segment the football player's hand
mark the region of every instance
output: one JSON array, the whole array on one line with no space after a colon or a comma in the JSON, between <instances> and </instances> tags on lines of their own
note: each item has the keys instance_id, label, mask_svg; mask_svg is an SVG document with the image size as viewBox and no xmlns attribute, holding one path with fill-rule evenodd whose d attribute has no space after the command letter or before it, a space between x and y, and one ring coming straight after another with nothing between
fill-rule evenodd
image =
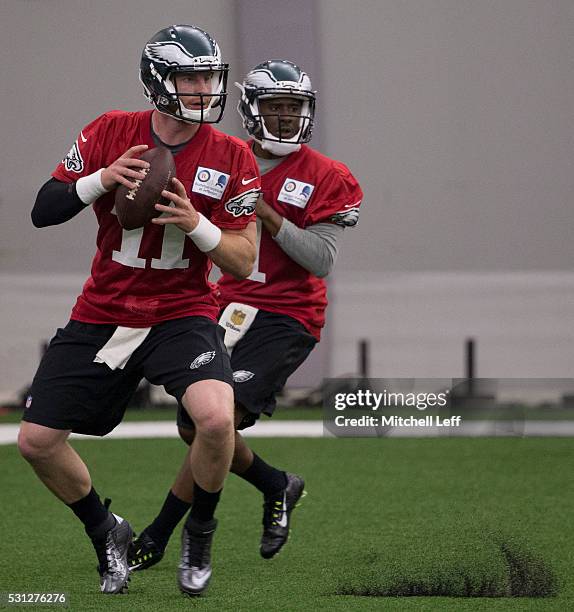
<instances>
[{"instance_id":1,"label":"football player's hand","mask_svg":"<svg viewBox=\"0 0 574 612\"><path fill-rule=\"evenodd\" d=\"M175 192L163 190L161 195L173 204L167 206L156 202L155 208L165 214L160 217L152 218L152 223L160 225L174 224L179 228L186 233L190 232L196 227L199 222L199 216L188 197L184 185L176 178L173 176L171 186Z\"/></svg>"},{"instance_id":2,"label":"football player's hand","mask_svg":"<svg viewBox=\"0 0 574 612\"><path fill-rule=\"evenodd\" d=\"M120 184L124 185L129 189L133 189L137 186L132 180L144 180L145 174L142 170L149 168L150 164L144 160L139 159L138 156L148 149L148 145L141 144L131 147L110 165L102 170L101 181L104 188L109 191L115 188Z\"/></svg>"},{"instance_id":3,"label":"football player's hand","mask_svg":"<svg viewBox=\"0 0 574 612\"><path fill-rule=\"evenodd\" d=\"M283 217L278 213L268 204L264 200L262 196L259 196L255 209L257 218L260 219L263 225L272 236L275 237L279 231L283 222Z\"/></svg>"},{"instance_id":4,"label":"football player's hand","mask_svg":"<svg viewBox=\"0 0 574 612\"><path fill-rule=\"evenodd\" d=\"M268 216L271 210L272 210L270 206L265 202L262 196L259 196L255 209L256 216L262 219Z\"/></svg>"}]
</instances>

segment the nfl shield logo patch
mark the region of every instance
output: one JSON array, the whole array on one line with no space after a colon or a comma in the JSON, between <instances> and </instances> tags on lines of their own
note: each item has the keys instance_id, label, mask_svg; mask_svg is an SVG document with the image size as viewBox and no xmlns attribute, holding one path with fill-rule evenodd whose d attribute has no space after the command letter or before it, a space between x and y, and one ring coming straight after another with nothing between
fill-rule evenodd
<instances>
[{"instance_id":1,"label":"nfl shield logo patch","mask_svg":"<svg viewBox=\"0 0 574 612\"><path fill-rule=\"evenodd\" d=\"M244 321L246 316L246 312L236 309L235 308L232 314L231 313L230 319L231 323L232 323L237 326L241 326Z\"/></svg>"}]
</instances>

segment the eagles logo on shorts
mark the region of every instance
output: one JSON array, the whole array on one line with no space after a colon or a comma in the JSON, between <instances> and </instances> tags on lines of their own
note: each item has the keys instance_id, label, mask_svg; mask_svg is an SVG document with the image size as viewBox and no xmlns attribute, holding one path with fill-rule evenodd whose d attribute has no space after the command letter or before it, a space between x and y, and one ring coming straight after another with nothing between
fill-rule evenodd
<instances>
[{"instance_id":1,"label":"eagles logo on shorts","mask_svg":"<svg viewBox=\"0 0 574 612\"><path fill-rule=\"evenodd\" d=\"M253 378L256 375L252 372L247 370L238 370L233 372L233 379L235 383L240 383L245 382Z\"/></svg>"},{"instance_id":2,"label":"eagles logo on shorts","mask_svg":"<svg viewBox=\"0 0 574 612\"><path fill-rule=\"evenodd\" d=\"M209 351L203 353L194 359L190 365L190 369L196 369L211 362L215 357L216 354L215 351Z\"/></svg>"}]
</instances>

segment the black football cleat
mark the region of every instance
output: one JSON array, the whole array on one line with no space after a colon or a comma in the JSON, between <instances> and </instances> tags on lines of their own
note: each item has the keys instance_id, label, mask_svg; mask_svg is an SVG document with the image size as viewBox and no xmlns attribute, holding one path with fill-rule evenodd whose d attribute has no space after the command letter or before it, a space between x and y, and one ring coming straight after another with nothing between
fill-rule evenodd
<instances>
[{"instance_id":1,"label":"black football cleat","mask_svg":"<svg viewBox=\"0 0 574 612\"><path fill-rule=\"evenodd\" d=\"M133 542L130 547L128 553L128 566L130 572L144 570L149 568L158 563L164 556L165 550L158 545L144 530Z\"/></svg>"},{"instance_id":2,"label":"black football cleat","mask_svg":"<svg viewBox=\"0 0 574 612\"><path fill-rule=\"evenodd\" d=\"M99 560L98 571L100 575L100 591L105 594L117 594L127 592L129 577L127 557L133 534L130 524L124 519L114 514L117 523L101 538L91 539Z\"/></svg>"},{"instance_id":3,"label":"black football cleat","mask_svg":"<svg viewBox=\"0 0 574 612\"><path fill-rule=\"evenodd\" d=\"M263 507L263 533L261 538L260 553L263 558L270 559L276 555L287 541L289 535L290 517L299 500L306 494L304 490L304 480L297 475L286 473L287 481L286 487L276 495L265 497Z\"/></svg>"},{"instance_id":4,"label":"black football cleat","mask_svg":"<svg viewBox=\"0 0 574 612\"><path fill-rule=\"evenodd\" d=\"M212 574L211 559L211 548L214 534L217 524L216 518L201 524L188 518L183 529L181 558L178 570L178 582L181 592L190 596L197 596L204 592L208 585Z\"/></svg>"}]
</instances>

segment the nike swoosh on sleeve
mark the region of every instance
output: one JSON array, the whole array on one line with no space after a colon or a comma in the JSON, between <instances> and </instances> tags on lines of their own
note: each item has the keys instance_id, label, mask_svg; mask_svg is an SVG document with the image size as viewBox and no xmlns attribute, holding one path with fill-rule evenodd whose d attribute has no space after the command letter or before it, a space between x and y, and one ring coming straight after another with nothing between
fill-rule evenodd
<instances>
[{"instance_id":1,"label":"nike swoosh on sleeve","mask_svg":"<svg viewBox=\"0 0 574 612\"><path fill-rule=\"evenodd\" d=\"M258 177L254 177L248 180L247 180L244 178L243 177L241 182L243 186L247 185L252 182L256 180L257 180Z\"/></svg>"}]
</instances>

